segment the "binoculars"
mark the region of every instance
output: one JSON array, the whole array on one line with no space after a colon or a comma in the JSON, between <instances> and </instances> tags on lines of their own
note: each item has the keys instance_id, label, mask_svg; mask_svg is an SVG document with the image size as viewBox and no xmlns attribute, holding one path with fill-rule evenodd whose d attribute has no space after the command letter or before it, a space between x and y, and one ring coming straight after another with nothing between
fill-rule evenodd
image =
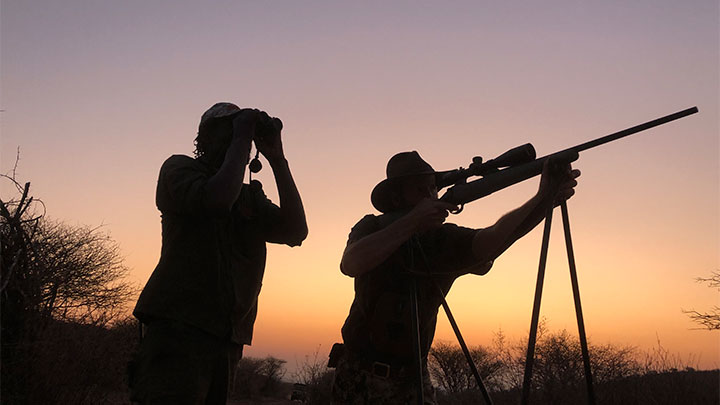
<instances>
[{"instance_id":1,"label":"binoculars","mask_svg":"<svg viewBox=\"0 0 720 405\"><path fill-rule=\"evenodd\" d=\"M271 139L279 134L283 127L282 121L278 118L269 116L266 112L261 112L258 120L256 123L255 134L255 138L264 141Z\"/></svg>"}]
</instances>

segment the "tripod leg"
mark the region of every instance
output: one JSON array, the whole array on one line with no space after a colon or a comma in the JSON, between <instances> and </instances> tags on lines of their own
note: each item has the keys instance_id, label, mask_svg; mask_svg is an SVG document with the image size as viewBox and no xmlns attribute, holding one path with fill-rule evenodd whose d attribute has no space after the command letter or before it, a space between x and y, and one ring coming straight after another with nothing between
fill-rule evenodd
<instances>
[{"instance_id":1,"label":"tripod leg","mask_svg":"<svg viewBox=\"0 0 720 405\"><path fill-rule=\"evenodd\" d=\"M413 349L416 361L415 367L416 371L416 385L417 405L424 405L423 367L423 361L421 347L418 311L417 281L415 277L410 277L411 297L411 318L413 338Z\"/></svg>"},{"instance_id":2,"label":"tripod leg","mask_svg":"<svg viewBox=\"0 0 720 405\"><path fill-rule=\"evenodd\" d=\"M588 404L596 404L595 398L590 364L589 353L587 342L580 298L579 287L575 262L574 253L572 245L569 221L569 217L566 202L562 202L561 207L567 252L576 313L580 340L584 365L585 377L587 386L588 398Z\"/></svg>"},{"instance_id":3,"label":"tripod leg","mask_svg":"<svg viewBox=\"0 0 720 405\"><path fill-rule=\"evenodd\" d=\"M441 290L438 288L442 298L442 305L450 322L453 329L470 368L480 389L486 404L491 405L493 404L488 392L480 376L478 371L460 331Z\"/></svg>"},{"instance_id":4,"label":"tripod leg","mask_svg":"<svg viewBox=\"0 0 720 405\"><path fill-rule=\"evenodd\" d=\"M540 259L534 301L531 324L525 368L521 404L525 405L528 404L530 391L531 387L532 371L539 319L539 314L547 257L553 209L550 207L546 214Z\"/></svg>"}]
</instances>

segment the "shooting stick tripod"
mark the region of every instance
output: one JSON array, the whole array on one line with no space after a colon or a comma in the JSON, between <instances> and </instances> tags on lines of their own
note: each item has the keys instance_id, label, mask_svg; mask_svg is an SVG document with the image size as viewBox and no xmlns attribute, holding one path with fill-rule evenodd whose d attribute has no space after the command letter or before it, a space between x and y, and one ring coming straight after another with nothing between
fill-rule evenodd
<instances>
[{"instance_id":1,"label":"shooting stick tripod","mask_svg":"<svg viewBox=\"0 0 720 405\"><path fill-rule=\"evenodd\" d=\"M553 210L552 206L546 213L537 281L536 286L524 376L521 404L525 405L529 403L535 347L536 344L540 305L544 280ZM561 207L565 239L578 328L588 394L588 403L592 405L596 403L593 385L587 341L584 324L574 254L571 237L567 204L563 200ZM418 312L417 281L416 277L410 277L411 304L410 304L413 335L413 350L416 360L416 389L417 404L424 405L423 373ZM481 378L441 289L438 286L437 290L442 298L442 305L468 363L486 404L492 405L492 401Z\"/></svg>"},{"instance_id":2,"label":"shooting stick tripod","mask_svg":"<svg viewBox=\"0 0 720 405\"><path fill-rule=\"evenodd\" d=\"M523 384L521 404L525 405L529 403L532 375L532 371L539 318L540 305L546 265L553 209L551 206L546 213L537 281L536 286L526 361ZM588 348L581 305L574 255L571 238L567 205L563 200L561 207L565 239L572 287L582 353L588 396L588 403L592 405L596 404L594 392Z\"/></svg>"}]
</instances>

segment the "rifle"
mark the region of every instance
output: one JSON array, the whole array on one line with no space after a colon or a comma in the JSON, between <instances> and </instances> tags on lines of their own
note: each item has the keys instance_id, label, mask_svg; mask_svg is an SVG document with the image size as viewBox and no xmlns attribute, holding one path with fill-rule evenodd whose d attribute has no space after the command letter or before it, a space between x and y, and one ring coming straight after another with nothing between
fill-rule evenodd
<instances>
[{"instance_id":1,"label":"rifle","mask_svg":"<svg viewBox=\"0 0 720 405\"><path fill-rule=\"evenodd\" d=\"M459 213L465 204L486 196L507 187L535 176L541 174L545 161L551 159L564 163L569 163L578 159L580 152L690 115L698 112L698 107L693 107L637 125L627 129L589 141L537 159L534 147L529 143L512 149L489 161L483 162L481 157L474 157L469 167L443 172L439 177L437 184L438 189L451 186L443 195L440 200L460 206L459 210L452 213ZM479 179L467 182L470 176L483 176Z\"/></svg>"}]
</instances>

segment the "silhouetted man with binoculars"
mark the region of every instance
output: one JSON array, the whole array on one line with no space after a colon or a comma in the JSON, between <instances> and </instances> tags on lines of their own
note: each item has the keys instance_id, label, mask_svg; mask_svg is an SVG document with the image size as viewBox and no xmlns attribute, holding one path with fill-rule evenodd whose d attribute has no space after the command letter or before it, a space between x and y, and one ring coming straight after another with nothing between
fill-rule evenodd
<instances>
[{"instance_id":1,"label":"silhouetted man with binoculars","mask_svg":"<svg viewBox=\"0 0 720 405\"><path fill-rule=\"evenodd\" d=\"M159 262L138 299L134 314L144 325L145 332L138 355L131 367L132 400L145 404L226 404L229 367L241 356L243 345L250 345L266 258L266 242L299 246L308 233L303 205L283 152L280 120L256 109L242 109L232 103L217 103L202 115L196 140L195 157L173 155L162 164L157 185L156 204L162 215L162 248ZM259 182L243 183L253 141L273 169L280 201L279 207L268 200ZM249 163L252 171L260 170L259 161Z\"/></svg>"}]
</instances>

